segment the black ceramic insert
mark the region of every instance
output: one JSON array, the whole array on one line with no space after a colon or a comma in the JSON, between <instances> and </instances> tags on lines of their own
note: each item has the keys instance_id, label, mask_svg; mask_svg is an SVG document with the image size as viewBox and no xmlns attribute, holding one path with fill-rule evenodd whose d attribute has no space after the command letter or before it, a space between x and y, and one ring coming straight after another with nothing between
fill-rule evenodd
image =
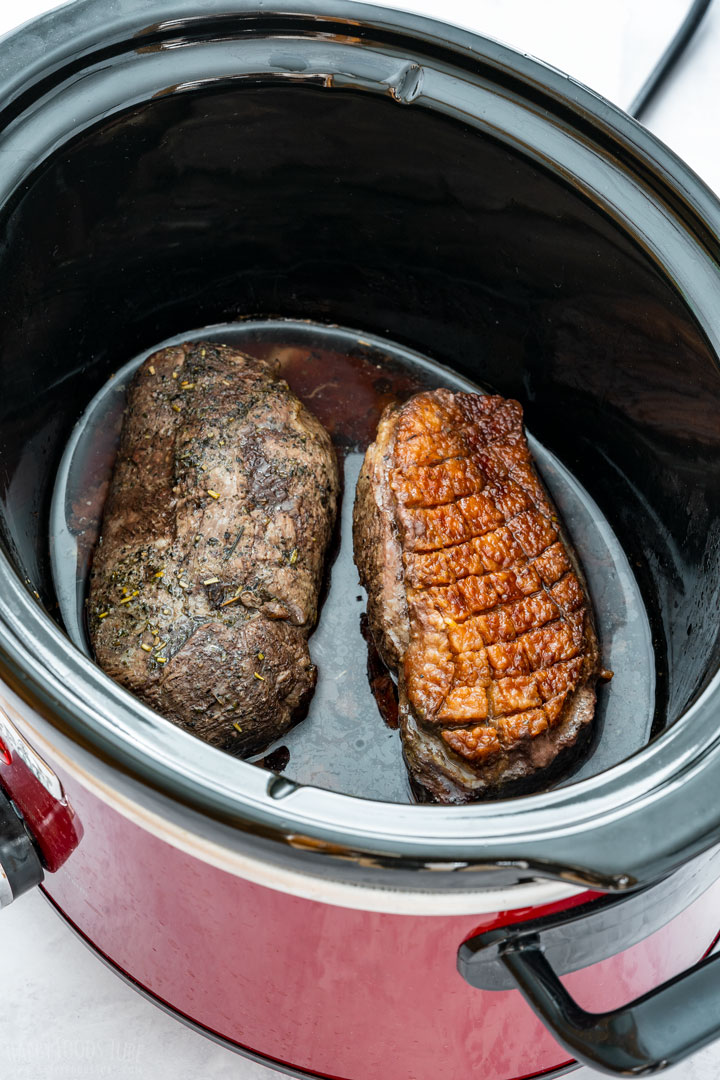
<instances>
[{"instance_id":1,"label":"black ceramic insert","mask_svg":"<svg viewBox=\"0 0 720 1080\"><path fill-rule=\"evenodd\" d=\"M88 401L110 374L143 348L186 329L251 315L311 318L387 335L524 404L529 427L587 487L616 531L638 575L654 626L662 726L676 719L706 681L716 636L720 487L720 376L688 308L638 248L596 207L549 173L497 141L421 108L402 108L390 98L317 87L230 85L152 99L98 125L52 156L3 215L3 271L0 277L4 383L0 414L4 538L16 566L53 609L46 520L55 472L70 430Z\"/></svg>"}]
</instances>

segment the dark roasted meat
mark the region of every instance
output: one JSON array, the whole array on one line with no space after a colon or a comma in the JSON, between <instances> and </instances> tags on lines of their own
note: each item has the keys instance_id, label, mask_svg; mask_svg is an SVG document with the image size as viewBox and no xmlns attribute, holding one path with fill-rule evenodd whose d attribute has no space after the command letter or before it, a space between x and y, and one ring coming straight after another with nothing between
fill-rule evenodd
<instances>
[{"instance_id":1,"label":"dark roasted meat","mask_svg":"<svg viewBox=\"0 0 720 1080\"><path fill-rule=\"evenodd\" d=\"M533 467L523 429L521 405L510 399L440 390L418 394L400 407L385 410L358 481L354 515L354 556L368 595L368 617L375 641L388 666L398 673L402 745L411 776L435 801L454 803L540 784L561 752L569 750L593 718L599 657L591 610L582 575L553 507Z\"/></svg>"},{"instance_id":2,"label":"dark roasted meat","mask_svg":"<svg viewBox=\"0 0 720 1080\"><path fill-rule=\"evenodd\" d=\"M199 343L166 348L147 359L131 383L118 453L93 564L87 610L91 640L98 663L112 677L173 722L221 748L243 756L263 750L302 714L317 679L306 642L315 621L325 554L334 524L339 487L336 457L326 430L266 364L223 345Z\"/></svg>"}]
</instances>

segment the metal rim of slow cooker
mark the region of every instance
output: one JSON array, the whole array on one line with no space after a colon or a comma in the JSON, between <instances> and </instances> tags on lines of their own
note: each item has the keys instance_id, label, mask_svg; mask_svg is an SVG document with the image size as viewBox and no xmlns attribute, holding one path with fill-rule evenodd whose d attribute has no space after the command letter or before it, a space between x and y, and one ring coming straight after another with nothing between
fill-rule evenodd
<instances>
[{"instance_id":1,"label":"metal rim of slow cooker","mask_svg":"<svg viewBox=\"0 0 720 1080\"><path fill-rule=\"evenodd\" d=\"M412 870L402 886L471 888L476 881L464 872L499 867L519 881L537 874L611 890L622 890L657 880L720 839L720 812L713 809L714 777L720 766L720 741L715 718L720 697L718 674L683 717L646 749L607 772L558 791L494 803L451 808L376 803L290 783L228 757L168 724L111 682L70 644L20 581L4 554L0 559L0 675L45 717L44 728L78 749L104 783L142 802L145 790L279 846L311 872L332 866L334 876L351 880L359 867L379 884L400 883L397 870ZM563 74L495 42L419 16L338 0L317 0L269 5L235 0L231 10L219 0L204 4L201 17L193 0L120 1L78 0L19 29L0 48L0 86L6 105L0 121L8 129L65 78L101 57L135 50L150 40L192 41L251 27L267 35L300 30L310 41L332 31L341 38L351 27L353 48L394 50L454 69L464 87L487 80L538 101L561 139L574 129L592 135L593 151L643 188L677 235L677 248L662 252L663 269L681 291L717 352L720 328L701 301L700 281L692 292L682 286L680 247L691 240L695 255L701 254L706 298L720 280L712 252L720 232L720 205L683 163L631 118ZM418 80L411 64L394 81L371 76L357 89L388 94L407 103L418 94ZM287 68L268 67L268 72L287 76ZM592 853L587 852L587 835L592 830Z\"/></svg>"}]
</instances>

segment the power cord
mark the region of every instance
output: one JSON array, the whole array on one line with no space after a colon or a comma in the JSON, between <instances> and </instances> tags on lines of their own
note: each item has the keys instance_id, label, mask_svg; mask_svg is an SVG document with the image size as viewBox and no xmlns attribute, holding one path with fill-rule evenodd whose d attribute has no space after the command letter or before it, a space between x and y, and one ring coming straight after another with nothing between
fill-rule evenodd
<instances>
[{"instance_id":1,"label":"power cord","mask_svg":"<svg viewBox=\"0 0 720 1080\"><path fill-rule=\"evenodd\" d=\"M648 107L664 84L688 45L713 0L694 0L683 22L664 53L652 71L628 108L628 113L638 119L645 113Z\"/></svg>"}]
</instances>

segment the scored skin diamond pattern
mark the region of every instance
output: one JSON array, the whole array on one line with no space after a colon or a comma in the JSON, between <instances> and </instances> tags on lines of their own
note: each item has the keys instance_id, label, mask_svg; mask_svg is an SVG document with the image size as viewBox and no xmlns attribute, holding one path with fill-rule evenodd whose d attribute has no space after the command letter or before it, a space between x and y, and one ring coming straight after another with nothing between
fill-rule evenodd
<instances>
[{"instance_id":1,"label":"scored skin diamond pattern","mask_svg":"<svg viewBox=\"0 0 720 1080\"><path fill-rule=\"evenodd\" d=\"M403 407L399 416L390 483L396 499L410 624L410 644L404 660L404 676L409 699L419 718L441 727L442 738L455 753L478 764L555 725L583 674L587 614L585 596L556 529L557 519L532 466L519 403L499 397L436 391L416 396Z\"/></svg>"}]
</instances>

